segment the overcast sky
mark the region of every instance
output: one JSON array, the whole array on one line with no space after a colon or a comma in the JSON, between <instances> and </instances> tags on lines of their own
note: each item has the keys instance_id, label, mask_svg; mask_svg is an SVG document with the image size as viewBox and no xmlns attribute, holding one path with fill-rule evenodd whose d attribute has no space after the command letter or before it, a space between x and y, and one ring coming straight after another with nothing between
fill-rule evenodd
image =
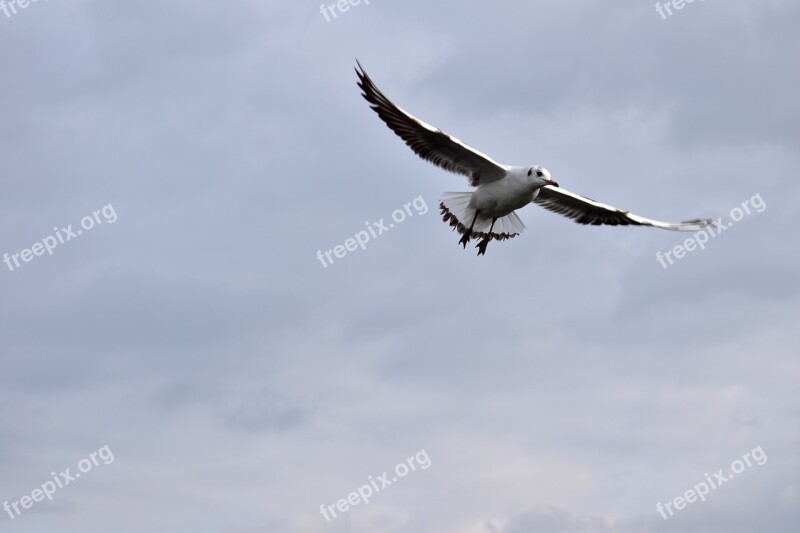
<instances>
[{"instance_id":1,"label":"overcast sky","mask_svg":"<svg viewBox=\"0 0 800 533\"><path fill-rule=\"evenodd\" d=\"M22 8L0 9L0 255L0 465L0 532L459 532L652 531L787 532L800 530L800 297L798 240L800 180L800 3L790 0L708 0L658 12L652 1L372 1L322 14L319 1L227 0L41 0ZM485 257L461 248L436 208L442 191L470 191L467 181L420 160L369 109L356 87L355 58L395 103L507 165L544 165L564 188L648 217L670 221L719 216L729 228L678 259L674 248L693 236L649 228L585 227L533 205L518 211L528 230L514 240L490 244ZM324 267L318 256L371 227L377 236ZM728 481L679 510L674 500L722 469ZM41 487L69 468L75 479L42 500ZM379 236L375 225L408 204L403 220ZM364 485L373 487L369 501L336 505ZM664 519L656 505L672 505ZM670 250L673 264L656 259Z\"/></svg>"}]
</instances>

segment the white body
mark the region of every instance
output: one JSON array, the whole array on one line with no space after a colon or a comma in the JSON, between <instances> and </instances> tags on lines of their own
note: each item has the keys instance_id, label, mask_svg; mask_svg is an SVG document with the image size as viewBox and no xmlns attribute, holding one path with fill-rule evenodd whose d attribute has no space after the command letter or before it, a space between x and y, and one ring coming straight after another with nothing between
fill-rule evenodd
<instances>
[{"instance_id":1,"label":"white body","mask_svg":"<svg viewBox=\"0 0 800 533\"><path fill-rule=\"evenodd\" d=\"M529 167L515 167L508 171L504 178L481 185L473 192L468 208L478 212L480 218L488 219L501 218L527 205L536 197L539 188L545 184L531 179L528 175Z\"/></svg>"}]
</instances>

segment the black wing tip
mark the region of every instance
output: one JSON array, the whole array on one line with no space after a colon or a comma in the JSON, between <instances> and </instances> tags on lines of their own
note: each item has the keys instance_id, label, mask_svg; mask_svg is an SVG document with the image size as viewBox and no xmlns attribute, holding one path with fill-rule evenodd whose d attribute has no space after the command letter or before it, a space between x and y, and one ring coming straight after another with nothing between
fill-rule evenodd
<instances>
[{"instance_id":1,"label":"black wing tip","mask_svg":"<svg viewBox=\"0 0 800 533\"><path fill-rule=\"evenodd\" d=\"M702 218L697 218L699 219L694 219L682 221L678 224L683 225L692 225L699 226L703 228L710 226L716 227L717 223L712 219Z\"/></svg>"},{"instance_id":2,"label":"black wing tip","mask_svg":"<svg viewBox=\"0 0 800 533\"><path fill-rule=\"evenodd\" d=\"M369 103L371 108L377 112L382 107L387 106L394 107L393 105L377 87L358 60L356 58L357 67L355 70L359 79L357 86L361 89L363 98Z\"/></svg>"},{"instance_id":3,"label":"black wing tip","mask_svg":"<svg viewBox=\"0 0 800 533\"><path fill-rule=\"evenodd\" d=\"M374 84L364 68L356 58L356 62L357 66L354 69L359 79L357 83L358 87L365 93L368 92L369 88L374 85ZM366 97L366 94L363 95Z\"/></svg>"},{"instance_id":4,"label":"black wing tip","mask_svg":"<svg viewBox=\"0 0 800 533\"><path fill-rule=\"evenodd\" d=\"M357 66L354 69L360 81L359 85L366 83L372 83L371 79L364 68L356 57L356 62Z\"/></svg>"}]
</instances>

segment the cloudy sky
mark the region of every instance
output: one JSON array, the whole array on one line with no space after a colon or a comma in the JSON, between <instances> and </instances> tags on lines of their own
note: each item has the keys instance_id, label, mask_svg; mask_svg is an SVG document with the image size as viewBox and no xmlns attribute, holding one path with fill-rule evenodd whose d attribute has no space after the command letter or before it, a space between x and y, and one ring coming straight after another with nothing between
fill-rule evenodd
<instances>
[{"instance_id":1,"label":"cloudy sky","mask_svg":"<svg viewBox=\"0 0 800 533\"><path fill-rule=\"evenodd\" d=\"M708 0L658 12L652 2L583 0L522 2L370 0L342 11L311 1L235 0L41 0L23 7L0 7L0 254L0 504L0 531L352 532L797 531L800 527L800 259L797 243L800 149L800 4L791 0ZM562 187L660 221L719 216L729 228L678 259L673 250L693 235L643 228L584 227L532 205L519 212L528 230L477 258L440 219L436 205L442 191L469 191L466 180L421 161L371 112L356 88L355 58L396 103L506 164L546 166ZM318 256L394 215L403 221L324 267ZM719 472L729 479L690 504L677 499ZM669 251L674 262L663 267L656 257Z\"/></svg>"}]
</instances>

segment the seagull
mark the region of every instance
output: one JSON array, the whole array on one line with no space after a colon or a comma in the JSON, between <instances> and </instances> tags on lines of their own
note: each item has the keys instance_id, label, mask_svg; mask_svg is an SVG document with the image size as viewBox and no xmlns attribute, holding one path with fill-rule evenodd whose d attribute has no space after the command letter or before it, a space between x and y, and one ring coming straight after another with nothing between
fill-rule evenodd
<instances>
[{"instance_id":1,"label":"seagull","mask_svg":"<svg viewBox=\"0 0 800 533\"><path fill-rule=\"evenodd\" d=\"M477 241L478 255L484 255L490 241L512 239L526 228L515 211L532 202L584 225L618 225L647 226L676 231L698 231L713 223L708 219L697 219L676 223L667 223L645 218L563 189L552 179L548 170L539 165L518 167L501 164L439 129L424 122L397 106L382 93L356 59L356 70L362 95L385 124L396 134L421 158L447 171L466 176L471 186L478 188L471 192L445 192L439 206L445 222L450 224L461 236L459 243L465 247L474 237Z\"/></svg>"}]
</instances>

